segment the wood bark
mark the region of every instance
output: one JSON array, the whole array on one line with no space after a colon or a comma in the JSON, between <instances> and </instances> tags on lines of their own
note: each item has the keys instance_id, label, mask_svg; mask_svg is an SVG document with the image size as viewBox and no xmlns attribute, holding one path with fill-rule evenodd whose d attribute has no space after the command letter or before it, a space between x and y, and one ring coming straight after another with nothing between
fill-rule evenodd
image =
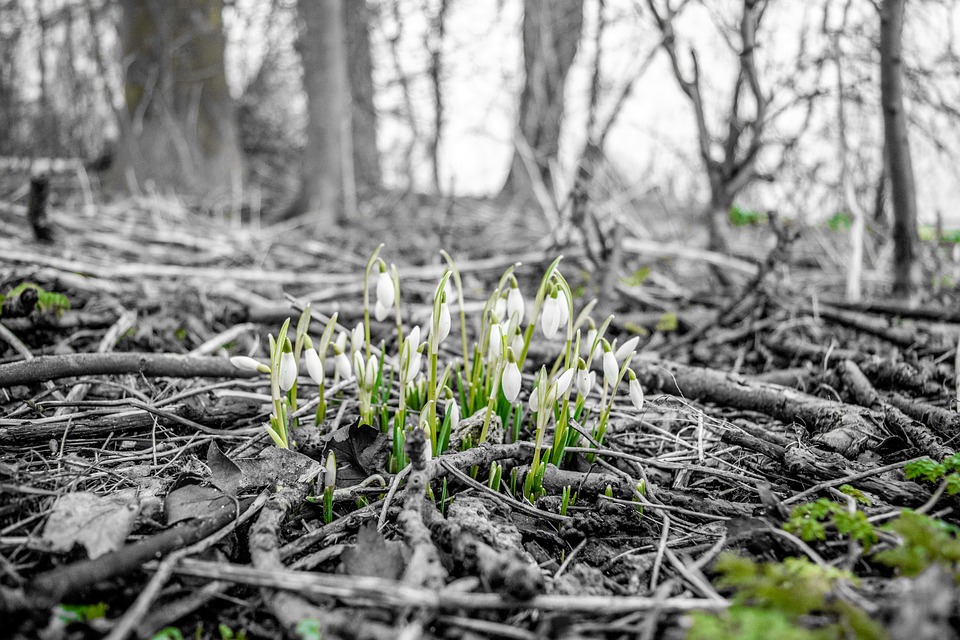
<instances>
[{"instance_id":1,"label":"wood bark","mask_svg":"<svg viewBox=\"0 0 960 640\"><path fill-rule=\"evenodd\" d=\"M303 82L308 101L307 116L307 140L303 155L300 193L289 211L289 215L312 214L319 229L343 222L354 185L350 113L350 87L347 69L347 54L343 0L301 0L298 5L301 28L297 44L303 67Z\"/></svg>"},{"instance_id":2,"label":"wood bark","mask_svg":"<svg viewBox=\"0 0 960 640\"><path fill-rule=\"evenodd\" d=\"M532 154L539 176L551 195L554 193L551 165L557 160L564 109L564 89L566 77L578 50L583 21L583 0L525 0L522 32L525 79L520 99L518 131ZM524 163L521 149L516 149L503 191L509 193L532 194L531 179Z\"/></svg>"},{"instance_id":3,"label":"wood bark","mask_svg":"<svg viewBox=\"0 0 960 640\"><path fill-rule=\"evenodd\" d=\"M344 3L344 11L348 57L348 75L352 102L351 115L351 129L353 141L353 152L354 172L358 190L362 193L380 188L382 178L377 143L377 115L374 102L373 65L370 47L369 32L371 11L365 0L350 0Z\"/></svg>"},{"instance_id":4,"label":"wood bark","mask_svg":"<svg viewBox=\"0 0 960 640\"><path fill-rule=\"evenodd\" d=\"M902 36L905 7L905 0L884 0L881 6L880 53L881 96L883 113L885 143L891 184L891 198L894 215L892 234L894 249L894 295L907 297L915 291L918 279L916 260L917 246L917 217L915 184L904 105L902 74Z\"/></svg>"},{"instance_id":5,"label":"wood bark","mask_svg":"<svg viewBox=\"0 0 960 640\"><path fill-rule=\"evenodd\" d=\"M242 159L233 104L225 76L222 0L123 0L120 26L124 64L125 113L121 119L121 141L118 147L118 157L107 183L135 191L148 188L202 197L205 204L212 205L237 198L242 178Z\"/></svg>"}]
</instances>

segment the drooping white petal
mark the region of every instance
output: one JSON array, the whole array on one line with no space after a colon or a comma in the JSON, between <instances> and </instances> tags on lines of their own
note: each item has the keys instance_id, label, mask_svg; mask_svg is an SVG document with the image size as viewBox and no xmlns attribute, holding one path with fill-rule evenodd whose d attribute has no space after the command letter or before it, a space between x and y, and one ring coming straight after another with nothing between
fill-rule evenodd
<instances>
[{"instance_id":1,"label":"drooping white petal","mask_svg":"<svg viewBox=\"0 0 960 640\"><path fill-rule=\"evenodd\" d=\"M353 352L357 352L361 350L365 342L365 335L364 326L361 320L355 327L352 332L351 341L351 347Z\"/></svg>"},{"instance_id":2,"label":"drooping white petal","mask_svg":"<svg viewBox=\"0 0 960 640\"><path fill-rule=\"evenodd\" d=\"M528 401L529 407L531 411L535 413L539 411L539 387L535 387L531 392Z\"/></svg>"},{"instance_id":3,"label":"drooping white petal","mask_svg":"<svg viewBox=\"0 0 960 640\"><path fill-rule=\"evenodd\" d=\"M557 298L559 313L559 321L558 325L561 326L567 324L569 317L569 303L563 290L558 288L557 293Z\"/></svg>"},{"instance_id":4,"label":"drooping white petal","mask_svg":"<svg viewBox=\"0 0 960 640\"><path fill-rule=\"evenodd\" d=\"M332 487L336 485L337 463L335 453L331 450L327 457L325 465L324 482L324 487Z\"/></svg>"},{"instance_id":5,"label":"drooping white petal","mask_svg":"<svg viewBox=\"0 0 960 640\"><path fill-rule=\"evenodd\" d=\"M623 362L628 355L635 352L635 350L639 341L639 336L634 336L616 349L615 355L617 362Z\"/></svg>"},{"instance_id":6,"label":"drooping white petal","mask_svg":"<svg viewBox=\"0 0 960 640\"><path fill-rule=\"evenodd\" d=\"M629 394L632 404L638 411L642 411L644 400L644 396L642 388L637 378L632 376L629 383Z\"/></svg>"},{"instance_id":7,"label":"drooping white petal","mask_svg":"<svg viewBox=\"0 0 960 640\"><path fill-rule=\"evenodd\" d=\"M352 372L350 360L344 351L340 351L335 357L335 367L336 371L341 378L346 379L351 376Z\"/></svg>"},{"instance_id":8,"label":"drooping white petal","mask_svg":"<svg viewBox=\"0 0 960 640\"><path fill-rule=\"evenodd\" d=\"M448 303L441 303L439 311L439 317L437 343L439 343L446 339L450 332L451 326L451 317Z\"/></svg>"},{"instance_id":9,"label":"drooping white petal","mask_svg":"<svg viewBox=\"0 0 960 640\"><path fill-rule=\"evenodd\" d=\"M589 358L590 354L590 350L597 335L597 330L592 328L587 331L585 339L581 341L580 348L580 356L585 359Z\"/></svg>"},{"instance_id":10,"label":"drooping white petal","mask_svg":"<svg viewBox=\"0 0 960 640\"><path fill-rule=\"evenodd\" d=\"M502 328L499 323L495 323L490 326L490 332L488 350L488 359L492 362L497 360L501 355L503 350L502 341Z\"/></svg>"},{"instance_id":11,"label":"drooping white petal","mask_svg":"<svg viewBox=\"0 0 960 640\"><path fill-rule=\"evenodd\" d=\"M576 373L577 388L578 392L584 397L588 396L592 387L590 372L586 369L581 369Z\"/></svg>"},{"instance_id":12,"label":"drooping white petal","mask_svg":"<svg viewBox=\"0 0 960 640\"><path fill-rule=\"evenodd\" d=\"M455 429L458 425L460 421L460 411L459 406L455 399L451 399L448 403L447 411L450 415L450 425L451 429Z\"/></svg>"},{"instance_id":13,"label":"drooping white petal","mask_svg":"<svg viewBox=\"0 0 960 640\"><path fill-rule=\"evenodd\" d=\"M615 384L619 373L619 367L614 353L610 351L604 353L602 365L603 363L604 383L606 385L611 385Z\"/></svg>"},{"instance_id":14,"label":"drooping white petal","mask_svg":"<svg viewBox=\"0 0 960 640\"><path fill-rule=\"evenodd\" d=\"M230 358L231 364L238 369L248 371L259 371L260 362L251 357L245 356L234 356Z\"/></svg>"},{"instance_id":15,"label":"drooping white petal","mask_svg":"<svg viewBox=\"0 0 960 640\"><path fill-rule=\"evenodd\" d=\"M284 392L288 391L292 388L296 381L298 373L296 361L292 352L283 352L281 355L279 370L279 386Z\"/></svg>"},{"instance_id":16,"label":"drooping white petal","mask_svg":"<svg viewBox=\"0 0 960 640\"><path fill-rule=\"evenodd\" d=\"M501 296L496 299L493 309L493 315L496 322L502 322L510 320L507 314L507 300Z\"/></svg>"},{"instance_id":17,"label":"drooping white petal","mask_svg":"<svg viewBox=\"0 0 960 640\"><path fill-rule=\"evenodd\" d=\"M422 360L422 353L415 350L412 353L408 370L408 380L413 380L419 372Z\"/></svg>"},{"instance_id":18,"label":"drooping white petal","mask_svg":"<svg viewBox=\"0 0 960 640\"><path fill-rule=\"evenodd\" d=\"M556 380L557 396L560 398L564 398L571 386L576 370L575 368L569 368L562 373Z\"/></svg>"},{"instance_id":19,"label":"drooping white petal","mask_svg":"<svg viewBox=\"0 0 960 640\"><path fill-rule=\"evenodd\" d=\"M304 352L304 357L308 373L313 381L319 385L323 383L325 376L324 367L317 351L313 348L307 348Z\"/></svg>"},{"instance_id":20,"label":"drooping white petal","mask_svg":"<svg viewBox=\"0 0 960 640\"><path fill-rule=\"evenodd\" d=\"M390 275L384 271L379 274L376 285L377 302L386 308L392 307L396 299L395 294L395 290L393 281Z\"/></svg>"},{"instance_id":21,"label":"drooping white petal","mask_svg":"<svg viewBox=\"0 0 960 640\"><path fill-rule=\"evenodd\" d=\"M518 324L523 321L525 306L523 296L519 289L515 287L511 287L508 292L506 303L506 311L508 319L512 319L515 314L518 319Z\"/></svg>"},{"instance_id":22,"label":"drooping white petal","mask_svg":"<svg viewBox=\"0 0 960 640\"><path fill-rule=\"evenodd\" d=\"M515 354L520 354L523 350L524 342L523 335L518 330L511 341L510 348L514 349Z\"/></svg>"},{"instance_id":23,"label":"drooping white petal","mask_svg":"<svg viewBox=\"0 0 960 640\"><path fill-rule=\"evenodd\" d=\"M390 313L390 307L382 304L381 300L378 299L375 304L374 315L377 321L382 321L388 317Z\"/></svg>"},{"instance_id":24,"label":"drooping white petal","mask_svg":"<svg viewBox=\"0 0 960 640\"><path fill-rule=\"evenodd\" d=\"M363 385L365 381L364 373L365 367L362 353L359 350L353 353L353 367L354 373L359 384Z\"/></svg>"},{"instance_id":25,"label":"drooping white petal","mask_svg":"<svg viewBox=\"0 0 960 640\"><path fill-rule=\"evenodd\" d=\"M553 297L548 297L544 302L541 317L541 328L546 338L551 339L556 334L560 324L560 313L558 299Z\"/></svg>"},{"instance_id":26,"label":"drooping white petal","mask_svg":"<svg viewBox=\"0 0 960 640\"><path fill-rule=\"evenodd\" d=\"M347 334L341 330L338 335L335 341L337 348L341 351L347 351Z\"/></svg>"},{"instance_id":27,"label":"drooping white petal","mask_svg":"<svg viewBox=\"0 0 960 640\"><path fill-rule=\"evenodd\" d=\"M364 387L368 390L372 389L379 371L379 362L376 354L372 354L366 364L364 370Z\"/></svg>"},{"instance_id":28,"label":"drooping white petal","mask_svg":"<svg viewBox=\"0 0 960 640\"><path fill-rule=\"evenodd\" d=\"M410 331L408 335L408 340L412 343L414 350L419 346L421 338L421 329L420 325L415 325Z\"/></svg>"},{"instance_id":29,"label":"drooping white petal","mask_svg":"<svg viewBox=\"0 0 960 640\"><path fill-rule=\"evenodd\" d=\"M521 386L521 375L518 366L516 362L509 362L507 365L502 377L502 389L505 396L509 403L513 404L518 397Z\"/></svg>"}]
</instances>

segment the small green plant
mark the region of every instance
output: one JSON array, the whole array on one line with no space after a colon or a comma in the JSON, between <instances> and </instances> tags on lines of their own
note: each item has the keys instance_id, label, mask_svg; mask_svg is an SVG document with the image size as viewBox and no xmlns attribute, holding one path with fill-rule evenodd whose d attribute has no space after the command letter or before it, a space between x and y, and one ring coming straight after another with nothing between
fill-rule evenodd
<instances>
[{"instance_id":1,"label":"small green plant","mask_svg":"<svg viewBox=\"0 0 960 640\"><path fill-rule=\"evenodd\" d=\"M741 227L750 225L757 226L767 224L768 218L766 213L748 210L734 204L729 211L729 220L734 226Z\"/></svg>"},{"instance_id":2,"label":"small green plant","mask_svg":"<svg viewBox=\"0 0 960 640\"><path fill-rule=\"evenodd\" d=\"M569 507L574 506L576 502L576 494L572 493L572 489L570 485L562 487L561 500L559 511L560 515L566 516L568 512Z\"/></svg>"},{"instance_id":3,"label":"small green plant","mask_svg":"<svg viewBox=\"0 0 960 640\"><path fill-rule=\"evenodd\" d=\"M100 601L99 603L82 605L60 604L57 608L57 617L65 624L76 622L88 622L92 620L101 619L106 617L108 605Z\"/></svg>"},{"instance_id":4,"label":"small green plant","mask_svg":"<svg viewBox=\"0 0 960 640\"><path fill-rule=\"evenodd\" d=\"M827 227L832 231L836 232L850 229L852 225L852 220L850 215L845 212L836 212L826 221Z\"/></svg>"},{"instance_id":5,"label":"small green plant","mask_svg":"<svg viewBox=\"0 0 960 640\"><path fill-rule=\"evenodd\" d=\"M323 636L322 630L319 620L305 619L299 622L296 628L296 632L302 640L322 640Z\"/></svg>"},{"instance_id":6,"label":"small green plant","mask_svg":"<svg viewBox=\"0 0 960 640\"><path fill-rule=\"evenodd\" d=\"M955 453L938 463L929 458L924 458L905 465L904 472L907 479L914 480L920 480L932 483L942 482L948 495L954 495L960 492L960 453Z\"/></svg>"},{"instance_id":7,"label":"small green plant","mask_svg":"<svg viewBox=\"0 0 960 640\"><path fill-rule=\"evenodd\" d=\"M2 315L2 307L6 299L18 296L28 289L32 289L36 291L38 296L35 305L35 309L40 312L51 311L55 312L57 316L61 315L63 311L70 309L70 303L67 297L62 294L45 290L37 284L29 282L25 282L16 286L5 294L0 294L0 315Z\"/></svg>"},{"instance_id":8,"label":"small green plant","mask_svg":"<svg viewBox=\"0 0 960 640\"><path fill-rule=\"evenodd\" d=\"M875 553L873 559L897 570L900 574L908 577L918 575L933 563L940 563L960 578L960 529L956 526L911 510L904 510L899 517L887 524L884 529L897 535L901 540L901 544L893 548Z\"/></svg>"},{"instance_id":9,"label":"small green plant","mask_svg":"<svg viewBox=\"0 0 960 640\"><path fill-rule=\"evenodd\" d=\"M784 530L794 534L806 541L825 540L827 536L827 526L832 525L838 533L858 542L868 552L878 541L877 532L864 513L858 509L851 510L845 505L826 498L821 498L813 502L801 504L792 509L789 519L783 526Z\"/></svg>"},{"instance_id":10,"label":"small green plant","mask_svg":"<svg viewBox=\"0 0 960 640\"><path fill-rule=\"evenodd\" d=\"M246 635L243 630L235 632L227 625L223 623L218 624L218 629L221 640L246 640Z\"/></svg>"},{"instance_id":11,"label":"small green plant","mask_svg":"<svg viewBox=\"0 0 960 640\"><path fill-rule=\"evenodd\" d=\"M839 580L856 581L852 574L837 569L821 567L804 558L787 558L781 563L761 563L729 553L723 553L713 567L720 576L716 583L719 588L734 590L731 607L723 613L694 613L687 640L759 640L770 638L797 640L815 639L824 640L855 638L859 640L873 640L885 637L884 630L861 609L839 597L834 587ZM809 628L809 617L813 614L824 621L816 627Z\"/></svg>"},{"instance_id":12,"label":"small green plant","mask_svg":"<svg viewBox=\"0 0 960 640\"><path fill-rule=\"evenodd\" d=\"M175 627L165 627L152 636L151 640L184 640L184 637L181 631Z\"/></svg>"}]
</instances>

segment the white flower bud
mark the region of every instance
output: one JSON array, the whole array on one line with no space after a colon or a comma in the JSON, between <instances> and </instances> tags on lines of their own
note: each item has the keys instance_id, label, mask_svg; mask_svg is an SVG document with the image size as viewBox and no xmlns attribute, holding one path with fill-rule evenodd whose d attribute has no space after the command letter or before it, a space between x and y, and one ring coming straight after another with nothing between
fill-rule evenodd
<instances>
[{"instance_id":1,"label":"white flower bud","mask_svg":"<svg viewBox=\"0 0 960 640\"><path fill-rule=\"evenodd\" d=\"M592 387L592 383L590 374L591 372L584 368L579 370L576 375L577 387L579 394L585 397L588 396Z\"/></svg>"},{"instance_id":2,"label":"white flower bud","mask_svg":"<svg viewBox=\"0 0 960 640\"><path fill-rule=\"evenodd\" d=\"M558 378L556 382L557 396L561 398L565 397L571 386L576 370L575 368L569 368L562 373Z\"/></svg>"},{"instance_id":3,"label":"white flower bud","mask_svg":"<svg viewBox=\"0 0 960 640\"><path fill-rule=\"evenodd\" d=\"M512 319L516 314L518 324L523 321L525 306L523 296L518 287L511 287L508 292L506 303L506 311L508 320Z\"/></svg>"},{"instance_id":4,"label":"white flower bud","mask_svg":"<svg viewBox=\"0 0 960 640\"><path fill-rule=\"evenodd\" d=\"M460 411L459 406L455 399L452 399L448 401L447 411L450 416L450 424L451 430L456 428L460 421Z\"/></svg>"},{"instance_id":5,"label":"white flower bud","mask_svg":"<svg viewBox=\"0 0 960 640\"><path fill-rule=\"evenodd\" d=\"M644 400L644 396L642 388L638 380L631 370L629 385L629 394L632 404L638 411L642 411Z\"/></svg>"},{"instance_id":6,"label":"white flower bud","mask_svg":"<svg viewBox=\"0 0 960 640\"><path fill-rule=\"evenodd\" d=\"M528 401L529 407L531 411L535 413L539 411L539 387L535 387L531 392Z\"/></svg>"},{"instance_id":7,"label":"white flower bud","mask_svg":"<svg viewBox=\"0 0 960 640\"><path fill-rule=\"evenodd\" d=\"M490 330L488 350L488 360L495 362L502 354L502 329L500 323L495 323L490 326Z\"/></svg>"},{"instance_id":8,"label":"white flower bud","mask_svg":"<svg viewBox=\"0 0 960 640\"><path fill-rule=\"evenodd\" d=\"M551 339L556 334L560 324L561 314L557 297L547 297L544 302L541 317L541 328L546 338Z\"/></svg>"},{"instance_id":9,"label":"white flower bud","mask_svg":"<svg viewBox=\"0 0 960 640\"><path fill-rule=\"evenodd\" d=\"M376 354L372 354L366 364L364 371L363 383L366 390L370 390L373 389L376 378L379 372L379 362Z\"/></svg>"},{"instance_id":10,"label":"white flower bud","mask_svg":"<svg viewBox=\"0 0 960 640\"><path fill-rule=\"evenodd\" d=\"M619 368L614 352L608 351L603 354L603 362L604 384L612 386L616 383L619 373Z\"/></svg>"},{"instance_id":11,"label":"white flower bud","mask_svg":"<svg viewBox=\"0 0 960 640\"><path fill-rule=\"evenodd\" d=\"M358 384L363 385L365 381L364 374L364 362L362 352L356 351L353 355L353 368Z\"/></svg>"},{"instance_id":12,"label":"white flower bud","mask_svg":"<svg viewBox=\"0 0 960 640\"><path fill-rule=\"evenodd\" d=\"M396 299L395 292L394 283L388 272L384 271L379 274L376 285L377 303L388 309L393 306Z\"/></svg>"},{"instance_id":13,"label":"white flower bud","mask_svg":"<svg viewBox=\"0 0 960 640\"><path fill-rule=\"evenodd\" d=\"M296 361L292 352L288 352L284 351L281 355L279 370L279 385L282 391L287 392L293 387L296 381L298 373Z\"/></svg>"},{"instance_id":14,"label":"white flower bud","mask_svg":"<svg viewBox=\"0 0 960 640\"><path fill-rule=\"evenodd\" d=\"M304 357L308 373L313 381L319 385L323 384L325 377L324 366L315 348L307 348L304 352Z\"/></svg>"},{"instance_id":15,"label":"white flower bud","mask_svg":"<svg viewBox=\"0 0 960 640\"><path fill-rule=\"evenodd\" d=\"M500 322L509 321L509 317L507 315L507 300L501 296L496 299L493 309L493 315L496 322Z\"/></svg>"},{"instance_id":16,"label":"white flower bud","mask_svg":"<svg viewBox=\"0 0 960 640\"><path fill-rule=\"evenodd\" d=\"M617 362L623 362L629 354L634 353L639 341L639 336L635 336L628 340L622 345L616 349L615 355Z\"/></svg>"},{"instance_id":17,"label":"white flower bud","mask_svg":"<svg viewBox=\"0 0 960 640\"><path fill-rule=\"evenodd\" d=\"M363 322L361 320L355 327L352 332L351 339L351 351L356 352L361 351L365 343L365 334Z\"/></svg>"},{"instance_id":18,"label":"white flower bud","mask_svg":"<svg viewBox=\"0 0 960 640\"><path fill-rule=\"evenodd\" d=\"M378 299L375 304L374 315L377 321L381 322L389 316L390 312L390 307L382 304L381 300Z\"/></svg>"},{"instance_id":19,"label":"white flower bud","mask_svg":"<svg viewBox=\"0 0 960 640\"><path fill-rule=\"evenodd\" d=\"M341 378L346 379L350 377L352 373L350 360L344 351L340 350L335 357L335 367L336 371Z\"/></svg>"},{"instance_id":20,"label":"white flower bud","mask_svg":"<svg viewBox=\"0 0 960 640\"><path fill-rule=\"evenodd\" d=\"M343 352L347 350L347 336L345 332L341 331L338 335L334 343L339 351Z\"/></svg>"},{"instance_id":21,"label":"white flower bud","mask_svg":"<svg viewBox=\"0 0 960 640\"><path fill-rule=\"evenodd\" d=\"M562 326L567 324L569 319L569 303L563 290L558 288L557 291L557 298L559 313L560 313L558 326Z\"/></svg>"},{"instance_id":22,"label":"white flower bud","mask_svg":"<svg viewBox=\"0 0 960 640\"><path fill-rule=\"evenodd\" d=\"M232 365L240 370L251 371L260 371L261 363L252 357L244 356L234 356L229 359Z\"/></svg>"},{"instance_id":23,"label":"white flower bud","mask_svg":"<svg viewBox=\"0 0 960 640\"><path fill-rule=\"evenodd\" d=\"M524 345L524 341L522 333L518 330L515 334L510 344L510 348L512 348L516 354L522 353Z\"/></svg>"},{"instance_id":24,"label":"white flower bud","mask_svg":"<svg viewBox=\"0 0 960 640\"><path fill-rule=\"evenodd\" d=\"M449 305L445 302L439 306L438 331L436 343L439 345L449 335L451 327L451 317L449 307Z\"/></svg>"},{"instance_id":25,"label":"white flower bud","mask_svg":"<svg viewBox=\"0 0 960 640\"><path fill-rule=\"evenodd\" d=\"M324 487L334 487L336 483L337 469L337 464L336 457L333 451L330 451L327 457L325 465L324 482Z\"/></svg>"},{"instance_id":26,"label":"white flower bud","mask_svg":"<svg viewBox=\"0 0 960 640\"><path fill-rule=\"evenodd\" d=\"M507 364L502 376L502 388L504 395L510 404L514 403L518 397L521 386L521 374L517 363L512 361Z\"/></svg>"}]
</instances>

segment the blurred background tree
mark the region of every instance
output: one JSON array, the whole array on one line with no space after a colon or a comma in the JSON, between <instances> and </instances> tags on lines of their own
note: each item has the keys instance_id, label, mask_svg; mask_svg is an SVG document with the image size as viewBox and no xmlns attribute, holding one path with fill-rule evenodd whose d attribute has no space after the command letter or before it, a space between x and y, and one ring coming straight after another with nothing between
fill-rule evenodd
<instances>
[{"instance_id":1,"label":"blurred background tree","mask_svg":"<svg viewBox=\"0 0 960 640\"><path fill-rule=\"evenodd\" d=\"M847 219L864 230L851 244L872 264L915 264L917 224L960 225L960 180L952 169L960 158L960 56L955 34L960 27L960 4L948 1L721 0L705 3L664 0L512 0L478 4L452 0L172 0L0 0L0 168L24 166L37 157L75 158L78 178L122 192L176 193L188 202L235 217L242 198L244 214L254 221L303 214L322 225L379 215L382 199L408 194L442 197L503 195L504 215L533 216L558 244L611 235L617 226L651 239L679 221L699 221L709 247L736 253L745 249L730 239L730 215L774 209L804 222ZM901 292L916 282L916 271L896 285ZM857 263L855 250L836 259Z\"/></svg>"},{"instance_id":2,"label":"blurred background tree","mask_svg":"<svg viewBox=\"0 0 960 640\"><path fill-rule=\"evenodd\" d=\"M234 107L226 80L222 0L122 0L121 5L120 35L124 75L124 107L119 114L120 138L116 146L116 157L108 183L126 187L135 194L147 189L200 197L209 204L229 199L239 204L241 197L243 158L238 138Z\"/></svg>"}]
</instances>

